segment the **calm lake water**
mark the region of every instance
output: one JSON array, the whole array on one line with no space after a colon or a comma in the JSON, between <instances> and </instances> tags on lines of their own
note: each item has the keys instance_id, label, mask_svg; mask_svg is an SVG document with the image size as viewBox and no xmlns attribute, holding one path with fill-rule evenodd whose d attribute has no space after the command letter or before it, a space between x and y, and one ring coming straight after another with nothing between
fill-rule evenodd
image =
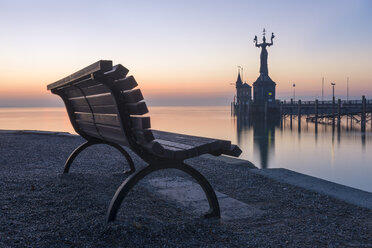
<instances>
[{"instance_id":1,"label":"calm lake water","mask_svg":"<svg viewBox=\"0 0 372 248\"><path fill-rule=\"evenodd\" d=\"M338 130L330 125L319 125L316 133L314 123L308 123L303 119L299 128L295 119L291 128L289 119L285 119L282 123L274 123L252 122L246 119L240 119L230 116L230 107L151 107L150 111L152 128L156 129L222 139L227 139L240 146L243 151L241 158L249 160L261 168L285 168L324 179L372 192L372 134L369 123L366 134L361 133L358 124L353 124L353 130L348 129L345 124ZM64 108L0 108L0 129L23 130L37 130L60 131L74 133Z\"/></svg>"}]
</instances>

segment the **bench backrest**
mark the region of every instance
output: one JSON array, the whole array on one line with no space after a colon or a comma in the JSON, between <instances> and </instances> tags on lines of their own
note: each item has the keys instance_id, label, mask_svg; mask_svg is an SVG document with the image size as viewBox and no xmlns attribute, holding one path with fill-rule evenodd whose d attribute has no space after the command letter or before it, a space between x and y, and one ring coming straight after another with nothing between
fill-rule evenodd
<instances>
[{"instance_id":1,"label":"bench backrest","mask_svg":"<svg viewBox=\"0 0 372 248\"><path fill-rule=\"evenodd\" d=\"M87 140L96 138L104 141L116 143L129 146L138 153L143 147L147 147L150 151L160 147L154 140L154 137L150 129L150 117L141 116L148 112L143 96L140 89L135 89L137 83L132 75L127 77L128 70L121 65L112 66L112 61L99 61L71 75L52 84L47 87L53 93L59 95L65 103L70 120L76 132Z\"/></svg>"}]
</instances>

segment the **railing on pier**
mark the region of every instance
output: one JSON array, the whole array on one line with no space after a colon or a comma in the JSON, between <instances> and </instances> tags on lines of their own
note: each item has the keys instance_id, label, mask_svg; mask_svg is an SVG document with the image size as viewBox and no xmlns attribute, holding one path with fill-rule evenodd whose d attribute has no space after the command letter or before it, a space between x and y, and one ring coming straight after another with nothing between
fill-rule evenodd
<instances>
[{"instance_id":1,"label":"railing on pier","mask_svg":"<svg viewBox=\"0 0 372 248\"><path fill-rule=\"evenodd\" d=\"M338 126L340 125L342 116L346 116L348 120L350 119L352 125L353 120L356 122L361 124L361 130L364 131L366 130L366 123L370 121L371 123L371 130L372 128L372 100L367 100L364 95L361 100L344 100L338 99L337 102L335 100L329 101L300 101L302 100L294 101L292 100L289 102L284 101L280 103L280 114L282 117L289 116L292 121L292 116L297 116L299 123L300 123L302 115L307 115L306 120L313 122L317 125L319 123L334 124L336 118Z\"/></svg>"}]
</instances>

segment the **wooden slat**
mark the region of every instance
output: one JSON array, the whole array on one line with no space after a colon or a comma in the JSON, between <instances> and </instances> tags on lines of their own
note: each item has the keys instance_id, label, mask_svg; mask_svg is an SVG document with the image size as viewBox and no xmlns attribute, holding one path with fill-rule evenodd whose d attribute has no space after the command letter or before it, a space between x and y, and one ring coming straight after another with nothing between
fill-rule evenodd
<instances>
[{"instance_id":1,"label":"wooden slat","mask_svg":"<svg viewBox=\"0 0 372 248\"><path fill-rule=\"evenodd\" d=\"M177 143L193 146L197 147L198 152L199 154L203 154L208 152L212 152L219 149L229 149L231 142L222 140L213 139L202 137L187 135L180 134L176 133L165 132L156 130L152 130L155 138L157 141L158 139L170 141Z\"/></svg>"},{"instance_id":2,"label":"wooden slat","mask_svg":"<svg viewBox=\"0 0 372 248\"><path fill-rule=\"evenodd\" d=\"M95 126L93 123L91 123L80 121L77 120L77 122L79 129L91 136L101 138L99 135Z\"/></svg>"},{"instance_id":3,"label":"wooden slat","mask_svg":"<svg viewBox=\"0 0 372 248\"><path fill-rule=\"evenodd\" d=\"M108 87L102 84L97 84L97 85L86 88L82 88L83 91L86 96L94 95L98 94L109 93L111 92Z\"/></svg>"},{"instance_id":4,"label":"wooden slat","mask_svg":"<svg viewBox=\"0 0 372 248\"><path fill-rule=\"evenodd\" d=\"M65 94L70 98L85 96L101 94L106 93L110 93L110 91L107 86L106 86L102 84L95 84L94 86L86 87L84 88L83 86L82 88L73 86L65 90Z\"/></svg>"},{"instance_id":5,"label":"wooden slat","mask_svg":"<svg viewBox=\"0 0 372 248\"><path fill-rule=\"evenodd\" d=\"M107 105L105 106L91 106L93 113L97 114L101 113L106 114L117 114L117 107L114 105Z\"/></svg>"},{"instance_id":6,"label":"wooden slat","mask_svg":"<svg viewBox=\"0 0 372 248\"><path fill-rule=\"evenodd\" d=\"M77 106L73 106L74 111L77 112L82 112L91 113L91 110L89 106L87 105L79 105L81 106L75 105Z\"/></svg>"},{"instance_id":7,"label":"wooden slat","mask_svg":"<svg viewBox=\"0 0 372 248\"><path fill-rule=\"evenodd\" d=\"M77 106L88 106L88 103L85 97L77 97L73 98L69 98L69 100L74 107Z\"/></svg>"},{"instance_id":8,"label":"wooden slat","mask_svg":"<svg viewBox=\"0 0 372 248\"><path fill-rule=\"evenodd\" d=\"M132 129L132 131L136 138L138 143L146 143L150 142L154 140L154 137L151 131L152 130L140 130Z\"/></svg>"},{"instance_id":9,"label":"wooden slat","mask_svg":"<svg viewBox=\"0 0 372 248\"><path fill-rule=\"evenodd\" d=\"M222 150L222 154L228 155L230 156L239 157L239 156L242 152L240 148L236 145L231 145L230 149L226 150Z\"/></svg>"},{"instance_id":10,"label":"wooden slat","mask_svg":"<svg viewBox=\"0 0 372 248\"><path fill-rule=\"evenodd\" d=\"M136 81L133 76L129 76L124 79L116 80L115 83L115 88L120 91L124 91L133 89L134 88L138 85Z\"/></svg>"},{"instance_id":11,"label":"wooden slat","mask_svg":"<svg viewBox=\"0 0 372 248\"><path fill-rule=\"evenodd\" d=\"M125 78L125 77L129 71L129 70L120 64L116 65L115 65L112 70L106 72L105 75L106 76L113 80L122 79L120 78Z\"/></svg>"},{"instance_id":12,"label":"wooden slat","mask_svg":"<svg viewBox=\"0 0 372 248\"><path fill-rule=\"evenodd\" d=\"M187 158L187 151L186 151L182 149L168 146L164 145L162 145L165 150L164 155L166 157L170 159L174 159L183 160Z\"/></svg>"},{"instance_id":13,"label":"wooden slat","mask_svg":"<svg viewBox=\"0 0 372 248\"><path fill-rule=\"evenodd\" d=\"M82 88L92 87L97 85L100 84L100 83L95 80L91 77L88 78L84 80L77 81L71 84L71 85L75 87Z\"/></svg>"},{"instance_id":14,"label":"wooden slat","mask_svg":"<svg viewBox=\"0 0 372 248\"><path fill-rule=\"evenodd\" d=\"M185 158L194 157L200 155L197 149L197 147L191 146L164 140L161 140L157 139L156 141L160 143L166 150L170 150L175 151L175 158L177 159L181 159L181 157Z\"/></svg>"},{"instance_id":15,"label":"wooden slat","mask_svg":"<svg viewBox=\"0 0 372 248\"><path fill-rule=\"evenodd\" d=\"M99 61L88 66L64 78L53 83L48 85L47 88L49 90L66 85L67 84L75 81L85 77L90 77L90 74L100 72L106 72L110 70L112 70L112 61L102 60Z\"/></svg>"},{"instance_id":16,"label":"wooden slat","mask_svg":"<svg viewBox=\"0 0 372 248\"><path fill-rule=\"evenodd\" d=\"M125 103L136 103L141 101L145 99L144 98L142 94L140 89L134 89L136 90L131 90L125 91L122 93L123 99Z\"/></svg>"},{"instance_id":17,"label":"wooden slat","mask_svg":"<svg viewBox=\"0 0 372 248\"><path fill-rule=\"evenodd\" d=\"M113 126L118 127L120 127L120 125L118 117L116 114L95 114L83 112L75 112L75 116L76 120L87 122L94 124L101 124Z\"/></svg>"},{"instance_id":18,"label":"wooden slat","mask_svg":"<svg viewBox=\"0 0 372 248\"><path fill-rule=\"evenodd\" d=\"M70 87L66 89L65 88L64 92L68 98L73 98L80 97L84 96L84 93L79 89L75 87Z\"/></svg>"},{"instance_id":19,"label":"wooden slat","mask_svg":"<svg viewBox=\"0 0 372 248\"><path fill-rule=\"evenodd\" d=\"M115 141L119 143L124 145L128 145L127 139L121 129L122 128L109 126L106 125L96 124L96 126L101 136L109 141Z\"/></svg>"},{"instance_id":20,"label":"wooden slat","mask_svg":"<svg viewBox=\"0 0 372 248\"><path fill-rule=\"evenodd\" d=\"M130 116L131 123L133 128L140 129L147 129L151 127L150 121L150 117L136 117L132 116L131 118Z\"/></svg>"},{"instance_id":21,"label":"wooden slat","mask_svg":"<svg viewBox=\"0 0 372 248\"><path fill-rule=\"evenodd\" d=\"M148 113L148 109L144 101L136 103L131 103L125 104L129 113L129 114L134 115L142 115Z\"/></svg>"},{"instance_id":22,"label":"wooden slat","mask_svg":"<svg viewBox=\"0 0 372 248\"><path fill-rule=\"evenodd\" d=\"M155 141L151 141L151 142L141 145L152 153L157 155L159 156L164 154L165 150L161 144Z\"/></svg>"},{"instance_id":23,"label":"wooden slat","mask_svg":"<svg viewBox=\"0 0 372 248\"><path fill-rule=\"evenodd\" d=\"M120 124L118 116L115 114L94 114L94 119L95 123L99 124L103 124L120 127Z\"/></svg>"},{"instance_id":24,"label":"wooden slat","mask_svg":"<svg viewBox=\"0 0 372 248\"><path fill-rule=\"evenodd\" d=\"M194 149L195 147L196 146L192 146L183 144L170 141L158 139L156 139L156 141L163 145L169 146L184 150Z\"/></svg>"},{"instance_id":25,"label":"wooden slat","mask_svg":"<svg viewBox=\"0 0 372 248\"><path fill-rule=\"evenodd\" d=\"M86 122L93 123L93 115L91 113L75 112L75 117L77 121L81 121Z\"/></svg>"},{"instance_id":26,"label":"wooden slat","mask_svg":"<svg viewBox=\"0 0 372 248\"><path fill-rule=\"evenodd\" d=\"M111 94L112 93L106 93L104 94L95 95L87 96L86 98L91 106L97 106L114 105L115 103L113 97Z\"/></svg>"}]
</instances>

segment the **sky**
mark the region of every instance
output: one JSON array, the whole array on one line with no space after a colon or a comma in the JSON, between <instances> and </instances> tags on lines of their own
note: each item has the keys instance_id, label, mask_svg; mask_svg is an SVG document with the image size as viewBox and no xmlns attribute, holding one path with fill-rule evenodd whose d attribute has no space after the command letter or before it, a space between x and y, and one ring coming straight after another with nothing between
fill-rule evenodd
<instances>
[{"instance_id":1,"label":"sky","mask_svg":"<svg viewBox=\"0 0 372 248\"><path fill-rule=\"evenodd\" d=\"M130 70L129 74L135 77L149 105L229 105L234 95L238 66L243 67L243 80L252 85L259 75L259 63L260 49L254 46L253 39L256 34L261 43L263 27L267 30L268 38L273 31L275 35L274 45L268 48L269 75L277 84L277 98L283 100L292 98L295 83L296 99L306 100L321 99L322 76L324 80L325 99L331 98L332 90L330 83L336 82L335 91L336 98L346 99L348 76L350 99L361 99L362 94L372 99L372 0L326 0L298 1L200 0L117 1L113 0L99 1L7 0L0 0L0 107L40 106L64 106L60 99L46 90L47 85L101 59L113 60L114 64L120 63Z\"/></svg>"}]
</instances>

